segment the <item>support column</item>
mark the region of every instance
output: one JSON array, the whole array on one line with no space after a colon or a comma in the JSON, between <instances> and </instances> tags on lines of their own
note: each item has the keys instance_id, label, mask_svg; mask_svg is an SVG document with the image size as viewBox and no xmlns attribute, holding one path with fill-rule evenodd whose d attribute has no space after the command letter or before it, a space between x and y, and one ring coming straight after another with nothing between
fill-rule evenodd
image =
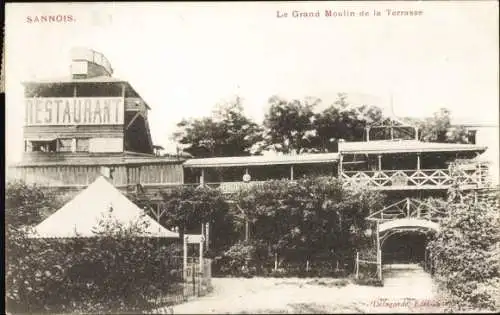
<instances>
[{"instance_id":1,"label":"support column","mask_svg":"<svg viewBox=\"0 0 500 315\"><path fill-rule=\"evenodd\" d=\"M421 154L419 153L417 153L417 170L420 170L421 166Z\"/></svg>"},{"instance_id":2,"label":"support column","mask_svg":"<svg viewBox=\"0 0 500 315\"><path fill-rule=\"evenodd\" d=\"M293 181L294 179L294 168L292 164L290 167L290 180Z\"/></svg>"},{"instance_id":3,"label":"support column","mask_svg":"<svg viewBox=\"0 0 500 315\"><path fill-rule=\"evenodd\" d=\"M247 217L245 217L245 241L248 241L249 239L249 222Z\"/></svg>"},{"instance_id":4,"label":"support column","mask_svg":"<svg viewBox=\"0 0 500 315\"><path fill-rule=\"evenodd\" d=\"M377 219L376 228L377 247L377 272L378 278L381 282L382 278L382 266L381 247L380 241L379 226L379 222Z\"/></svg>"},{"instance_id":5,"label":"support column","mask_svg":"<svg viewBox=\"0 0 500 315\"><path fill-rule=\"evenodd\" d=\"M204 240L205 242L203 235L201 235L199 246L199 276L201 277L203 273L203 260L204 244Z\"/></svg>"},{"instance_id":6,"label":"support column","mask_svg":"<svg viewBox=\"0 0 500 315\"><path fill-rule=\"evenodd\" d=\"M418 127L417 129L415 126L415 140L417 140L418 142L419 138Z\"/></svg>"},{"instance_id":7,"label":"support column","mask_svg":"<svg viewBox=\"0 0 500 315\"><path fill-rule=\"evenodd\" d=\"M201 171L200 182L201 185L204 185L205 181L205 171L202 167Z\"/></svg>"},{"instance_id":8,"label":"support column","mask_svg":"<svg viewBox=\"0 0 500 315\"><path fill-rule=\"evenodd\" d=\"M380 155L377 156L378 160L378 169L380 172L382 168L382 164L381 160L382 156Z\"/></svg>"},{"instance_id":9,"label":"support column","mask_svg":"<svg viewBox=\"0 0 500 315\"><path fill-rule=\"evenodd\" d=\"M210 234L209 229L210 225L207 221L206 225L205 230L206 237L205 235L205 245L208 250L209 247L209 232Z\"/></svg>"},{"instance_id":10,"label":"support column","mask_svg":"<svg viewBox=\"0 0 500 315\"><path fill-rule=\"evenodd\" d=\"M338 177L341 178L341 175L343 171L342 166L343 159L343 155L341 153L339 157L338 173Z\"/></svg>"},{"instance_id":11,"label":"support column","mask_svg":"<svg viewBox=\"0 0 500 315\"><path fill-rule=\"evenodd\" d=\"M184 235L183 242L183 275L184 281L187 281L187 269L188 267L187 260L188 250L187 252L188 236L186 235Z\"/></svg>"},{"instance_id":12,"label":"support column","mask_svg":"<svg viewBox=\"0 0 500 315\"><path fill-rule=\"evenodd\" d=\"M370 127L367 127L365 128L366 132L366 141L369 142L370 140Z\"/></svg>"}]
</instances>

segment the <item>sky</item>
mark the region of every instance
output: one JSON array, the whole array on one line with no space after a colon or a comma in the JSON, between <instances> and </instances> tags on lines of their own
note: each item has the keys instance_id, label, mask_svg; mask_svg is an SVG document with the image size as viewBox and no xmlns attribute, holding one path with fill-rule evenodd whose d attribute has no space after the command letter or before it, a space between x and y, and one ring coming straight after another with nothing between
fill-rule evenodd
<instances>
[{"instance_id":1,"label":"sky","mask_svg":"<svg viewBox=\"0 0 500 315\"><path fill-rule=\"evenodd\" d=\"M331 104L339 92L346 92L353 102L371 103L386 108L392 107L397 116L427 117L442 107L450 109L455 120L459 122L485 123L497 125L486 142L496 144L495 155L498 160L498 122L499 117L498 80L498 1L417 2L346 2L188 3L49 3L6 3L6 163L18 161L22 155L23 97L22 81L69 76L71 47L86 47L102 52L112 64L115 77L127 80L150 106L149 123L154 143L173 151L176 145L169 139L180 119L210 114L215 104L239 95L243 100L246 114L260 123L263 119L269 96L278 95L288 99L312 96L321 98L325 106ZM42 15L73 15L73 21L64 23L28 23L27 18ZM422 11L418 16L389 16L386 9L393 11ZM294 12L319 12L320 17L294 17ZM335 12L337 16L326 17L325 10ZM353 12L357 16L338 16L344 12ZM368 12L370 16L358 16L361 11ZM374 16L374 10L381 11L381 16Z\"/></svg>"}]
</instances>

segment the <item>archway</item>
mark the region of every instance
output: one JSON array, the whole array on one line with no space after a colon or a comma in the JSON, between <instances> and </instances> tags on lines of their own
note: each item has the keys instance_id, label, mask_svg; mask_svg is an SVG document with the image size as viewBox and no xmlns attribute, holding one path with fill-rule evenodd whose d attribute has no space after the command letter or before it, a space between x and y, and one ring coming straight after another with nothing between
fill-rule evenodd
<instances>
[{"instance_id":1,"label":"archway","mask_svg":"<svg viewBox=\"0 0 500 315\"><path fill-rule=\"evenodd\" d=\"M424 263L427 258L426 248L428 243L435 231L431 230L415 229L396 229L387 233L381 243L381 248L382 262L384 265L391 264L417 264Z\"/></svg>"}]
</instances>

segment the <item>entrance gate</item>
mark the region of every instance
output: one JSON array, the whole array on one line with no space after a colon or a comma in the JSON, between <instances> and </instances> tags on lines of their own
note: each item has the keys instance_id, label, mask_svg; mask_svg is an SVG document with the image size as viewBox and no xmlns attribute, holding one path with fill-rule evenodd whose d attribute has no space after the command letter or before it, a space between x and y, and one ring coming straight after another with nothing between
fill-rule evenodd
<instances>
[{"instance_id":1,"label":"entrance gate","mask_svg":"<svg viewBox=\"0 0 500 315\"><path fill-rule=\"evenodd\" d=\"M377 266L377 278L382 281L382 247L385 241L393 235L400 233L416 232L425 233L429 231L435 232L439 231L439 223L442 218L449 214L433 206L430 203L408 197L385 207L382 209L371 214L366 219L372 223L372 228L369 233L374 236L374 243L376 251L376 257L367 258L359 256L359 252L356 257L356 277L358 277L360 263L364 264Z\"/></svg>"}]
</instances>

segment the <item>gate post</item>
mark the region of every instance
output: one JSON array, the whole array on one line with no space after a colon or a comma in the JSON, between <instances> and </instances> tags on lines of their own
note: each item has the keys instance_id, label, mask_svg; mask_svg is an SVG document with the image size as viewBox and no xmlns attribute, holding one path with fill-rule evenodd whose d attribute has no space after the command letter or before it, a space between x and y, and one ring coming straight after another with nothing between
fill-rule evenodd
<instances>
[{"instance_id":1,"label":"gate post","mask_svg":"<svg viewBox=\"0 0 500 315\"><path fill-rule=\"evenodd\" d=\"M377 219L376 224L376 230L377 248L377 270L378 278L381 282L382 278L382 266L381 247L380 241L379 226L379 222Z\"/></svg>"}]
</instances>

